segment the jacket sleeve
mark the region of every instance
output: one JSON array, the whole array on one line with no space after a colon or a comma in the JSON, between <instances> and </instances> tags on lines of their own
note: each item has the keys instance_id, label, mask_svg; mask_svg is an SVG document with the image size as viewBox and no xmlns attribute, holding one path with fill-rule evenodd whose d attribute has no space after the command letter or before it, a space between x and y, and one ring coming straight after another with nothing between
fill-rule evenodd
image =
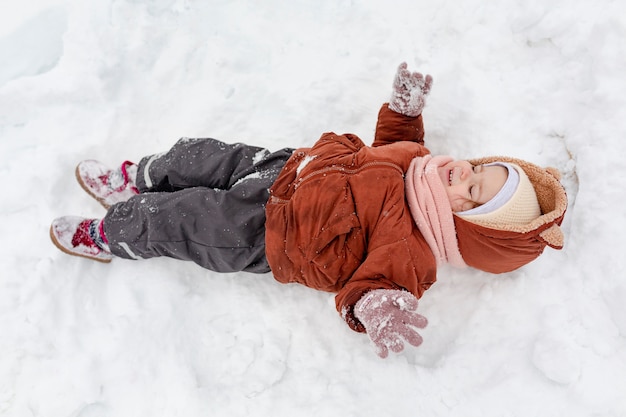
<instances>
[{"instance_id":1,"label":"jacket sleeve","mask_svg":"<svg viewBox=\"0 0 626 417\"><path fill-rule=\"evenodd\" d=\"M421 271L417 270L414 260L420 257L425 257L424 253L419 254L402 240L395 243L378 248L367 256L361 267L357 270L350 281L337 293L335 300L337 309L350 328L358 332L365 332L365 328L354 315L354 306L365 293L377 289L401 289L412 293L416 298L420 298L423 294L436 280L436 265L433 260L432 267Z\"/></svg>"},{"instance_id":2,"label":"jacket sleeve","mask_svg":"<svg viewBox=\"0 0 626 417\"><path fill-rule=\"evenodd\" d=\"M415 117L406 116L388 109L388 103L384 103L379 112L375 135L375 139L372 146L381 146L400 141L411 141L424 145L424 129L422 115Z\"/></svg>"}]
</instances>

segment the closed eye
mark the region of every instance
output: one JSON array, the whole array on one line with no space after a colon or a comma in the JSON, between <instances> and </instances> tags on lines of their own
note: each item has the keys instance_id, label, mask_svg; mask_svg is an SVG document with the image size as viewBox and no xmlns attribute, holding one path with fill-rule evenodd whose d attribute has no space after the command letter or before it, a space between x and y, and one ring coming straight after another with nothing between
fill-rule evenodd
<instances>
[{"instance_id":1,"label":"closed eye","mask_svg":"<svg viewBox=\"0 0 626 417\"><path fill-rule=\"evenodd\" d=\"M475 193L477 189L478 188L474 185L471 185L469 189L470 200L476 201L476 199L477 195ZM477 173L479 169L480 166L476 165L477 166L472 166L472 171L475 173Z\"/></svg>"}]
</instances>

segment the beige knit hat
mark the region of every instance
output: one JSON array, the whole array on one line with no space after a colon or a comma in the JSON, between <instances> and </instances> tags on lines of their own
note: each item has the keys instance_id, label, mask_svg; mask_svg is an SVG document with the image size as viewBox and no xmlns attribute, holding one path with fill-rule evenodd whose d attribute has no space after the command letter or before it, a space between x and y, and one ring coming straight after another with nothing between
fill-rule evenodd
<instances>
[{"instance_id":1,"label":"beige knit hat","mask_svg":"<svg viewBox=\"0 0 626 417\"><path fill-rule=\"evenodd\" d=\"M495 162L494 164L500 165L506 167L509 173L507 180L501 190L488 202L478 208L458 213L457 214L466 220L477 224L499 229L498 225L522 225L527 224L536 219L542 214L534 188L523 169L514 163ZM489 208L486 212L480 207Z\"/></svg>"}]
</instances>

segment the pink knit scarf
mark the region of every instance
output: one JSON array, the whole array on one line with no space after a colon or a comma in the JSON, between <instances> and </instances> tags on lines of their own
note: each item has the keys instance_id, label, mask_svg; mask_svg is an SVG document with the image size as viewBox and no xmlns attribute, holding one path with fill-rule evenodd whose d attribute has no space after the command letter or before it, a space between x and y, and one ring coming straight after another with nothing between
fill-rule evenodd
<instances>
[{"instance_id":1,"label":"pink knit scarf","mask_svg":"<svg viewBox=\"0 0 626 417\"><path fill-rule=\"evenodd\" d=\"M439 265L447 262L458 267L467 267L459 251L452 211L446 192L436 169L453 160L452 157L427 155L423 157L417 157L413 159L406 174L405 186L407 199L414 221L430 247Z\"/></svg>"}]
</instances>

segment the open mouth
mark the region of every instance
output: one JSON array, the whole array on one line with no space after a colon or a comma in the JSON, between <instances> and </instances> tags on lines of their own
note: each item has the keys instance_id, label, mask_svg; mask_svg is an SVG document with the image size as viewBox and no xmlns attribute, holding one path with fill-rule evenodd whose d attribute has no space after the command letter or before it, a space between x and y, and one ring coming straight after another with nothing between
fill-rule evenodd
<instances>
[{"instance_id":1,"label":"open mouth","mask_svg":"<svg viewBox=\"0 0 626 417\"><path fill-rule=\"evenodd\" d=\"M452 186L453 173L453 169L450 169L446 167L441 167L438 169L438 173L441 181L443 185Z\"/></svg>"}]
</instances>

